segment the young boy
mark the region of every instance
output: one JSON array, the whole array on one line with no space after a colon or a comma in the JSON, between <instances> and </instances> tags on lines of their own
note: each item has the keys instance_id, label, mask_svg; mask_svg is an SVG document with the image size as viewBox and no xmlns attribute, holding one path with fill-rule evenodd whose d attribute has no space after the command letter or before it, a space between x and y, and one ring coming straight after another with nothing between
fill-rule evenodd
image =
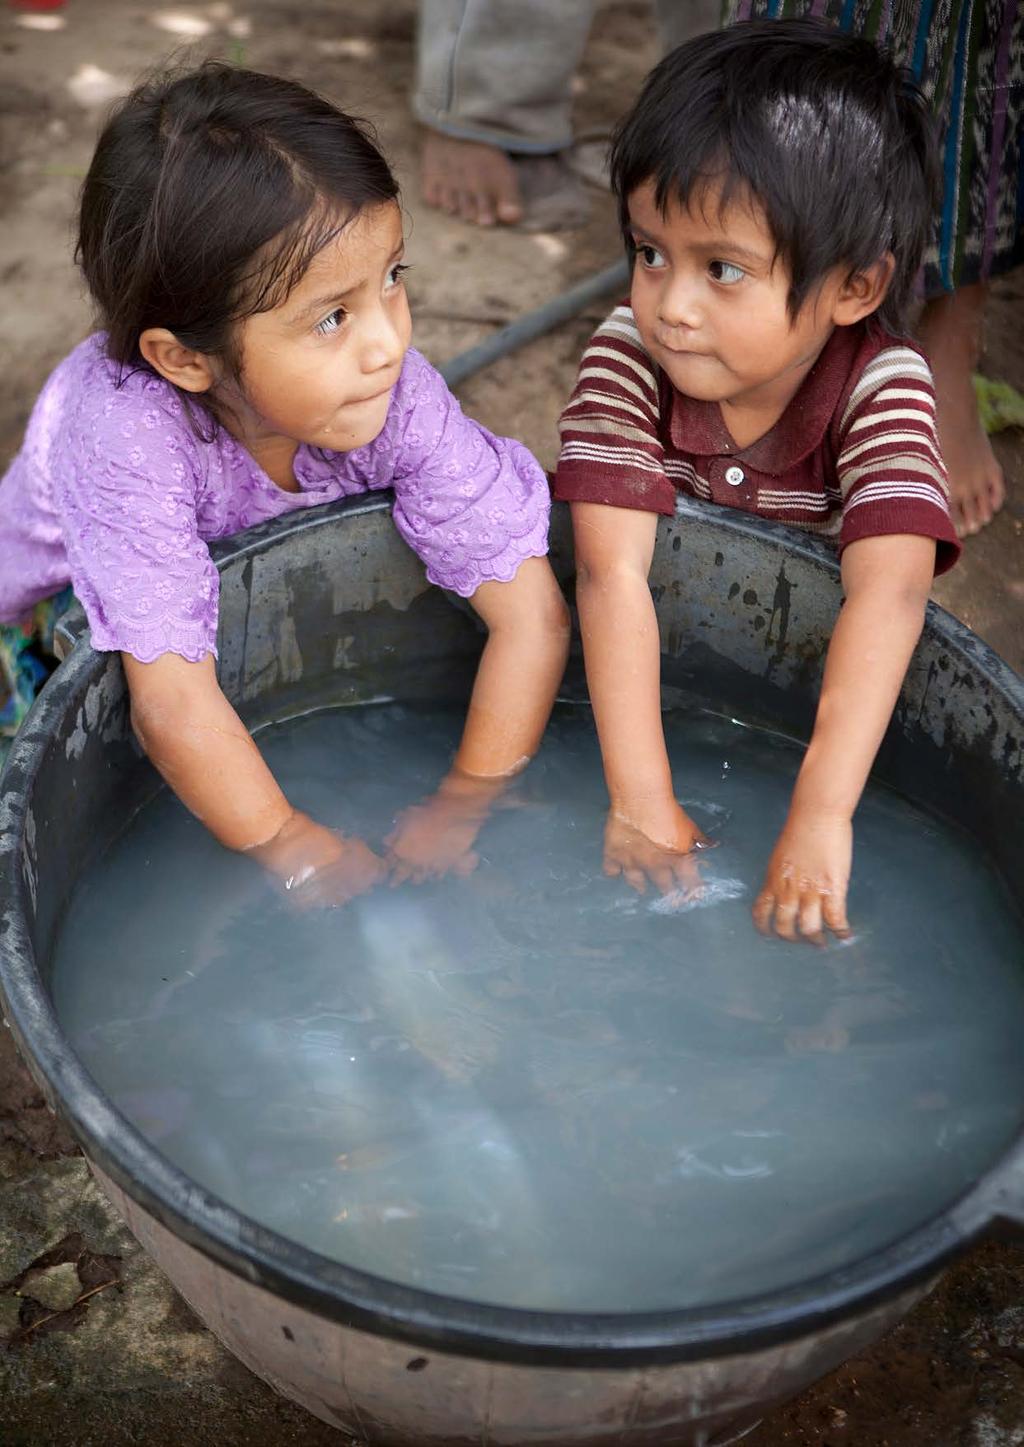
<instances>
[{"instance_id":1,"label":"young boy","mask_svg":"<svg viewBox=\"0 0 1024 1447\"><path fill-rule=\"evenodd\" d=\"M933 574L951 566L959 551L936 432L931 376L924 356L904 339L905 318L931 217L936 173L928 114L921 96L874 46L812 21L750 22L692 40L661 61L618 131L612 153L612 177L633 269L630 303L616 308L584 353L576 387L562 418L555 496L571 503L578 573L577 597L587 672L611 803L605 835L605 869L642 891L648 878L665 891L690 877L689 851L705 842L674 796L661 720L659 636L648 580L659 514L673 514L677 491L806 528L837 543L846 599L831 639L815 726L753 915L762 931L822 942L825 928L846 933L853 816L920 632Z\"/></svg>"}]
</instances>

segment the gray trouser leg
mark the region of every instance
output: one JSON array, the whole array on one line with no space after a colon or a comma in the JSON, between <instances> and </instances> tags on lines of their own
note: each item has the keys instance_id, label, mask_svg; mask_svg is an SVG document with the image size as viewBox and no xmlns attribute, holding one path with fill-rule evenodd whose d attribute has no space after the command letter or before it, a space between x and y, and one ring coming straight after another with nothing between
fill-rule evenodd
<instances>
[{"instance_id":1,"label":"gray trouser leg","mask_svg":"<svg viewBox=\"0 0 1024 1447\"><path fill-rule=\"evenodd\" d=\"M593 0L420 0L417 84L413 100L413 112L425 124L450 136L489 143L509 152L541 154L564 149L571 145L571 82L580 61L591 24Z\"/></svg>"}]
</instances>

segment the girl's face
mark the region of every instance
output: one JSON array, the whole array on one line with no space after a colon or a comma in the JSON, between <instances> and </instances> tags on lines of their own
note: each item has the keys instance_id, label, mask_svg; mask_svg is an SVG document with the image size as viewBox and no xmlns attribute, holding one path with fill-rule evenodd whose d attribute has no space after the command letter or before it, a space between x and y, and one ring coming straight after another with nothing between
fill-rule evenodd
<instances>
[{"instance_id":1,"label":"girl's face","mask_svg":"<svg viewBox=\"0 0 1024 1447\"><path fill-rule=\"evenodd\" d=\"M404 285L401 279L404 242L398 203L388 202L362 211L346 229L316 255L300 282L277 308L248 317L240 326L241 398L224 393L230 412L228 428L275 475L265 460L293 457L296 443L347 452L371 442L380 433L411 337L411 319Z\"/></svg>"}]
</instances>

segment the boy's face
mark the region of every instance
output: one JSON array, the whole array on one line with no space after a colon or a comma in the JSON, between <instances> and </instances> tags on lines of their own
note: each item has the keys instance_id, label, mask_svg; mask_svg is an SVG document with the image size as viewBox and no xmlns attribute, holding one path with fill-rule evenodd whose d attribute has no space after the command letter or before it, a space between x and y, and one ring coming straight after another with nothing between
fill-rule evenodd
<instances>
[{"instance_id":1,"label":"boy's face","mask_svg":"<svg viewBox=\"0 0 1024 1447\"><path fill-rule=\"evenodd\" d=\"M786 307L790 281L786 266L775 256L775 243L759 204L738 198L723 208L715 186L691 197L687 208L672 199L663 215L655 203L654 182L647 182L628 197L631 231L637 251L631 291L632 308L645 346L678 391L694 398L762 412L784 407L828 338L835 323L834 305L842 286L841 273L826 278L793 319Z\"/></svg>"}]
</instances>

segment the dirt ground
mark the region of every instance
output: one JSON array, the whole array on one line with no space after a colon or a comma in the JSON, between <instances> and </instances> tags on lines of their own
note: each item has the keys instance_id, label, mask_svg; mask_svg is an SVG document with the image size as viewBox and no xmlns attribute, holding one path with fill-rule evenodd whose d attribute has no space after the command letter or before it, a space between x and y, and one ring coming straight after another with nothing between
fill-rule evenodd
<instances>
[{"instance_id":1,"label":"dirt ground","mask_svg":"<svg viewBox=\"0 0 1024 1447\"><path fill-rule=\"evenodd\" d=\"M33 398L49 370L90 328L90 313L70 259L74 203L102 111L133 77L171 57L217 55L302 79L375 122L404 186L414 269L409 278L419 348L441 362L616 256L611 200L595 192L592 221L572 234L477 233L421 207L416 182L417 133L407 111L413 68L416 0L304 0L301 5L268 0L170 6L138 0L72 0L52 16L0 11L0 263L4 302L0 338L0 467L15 450ZM82 1158L43 1104L0 1030L0 1441L7 1447L118 1447L122 1444L334 1444L345 1439L276 1396L223 1351L134 1244L94 1188ZM1024 1447L1024 1245L987 1244L950 1271L937 1291L887 1339L772 1416L746 1440L753 1447ZM1024 435L1015 431L996 441L1010 484L1009 504L991 527L968 544L965 561L937 590L937 596L1024 672ZM601 311L597 309L467 383L460 393L467 409L498 431L520 436L549 467L555 458L557 413L572 384L576 359ZM605 124L625 107L657 52L647 4L604 3L576 90L577 124L586 129ZM984 370L1024 389L1024 273L1000 282L991 306Z\"/></svg>"}]
</instances>

